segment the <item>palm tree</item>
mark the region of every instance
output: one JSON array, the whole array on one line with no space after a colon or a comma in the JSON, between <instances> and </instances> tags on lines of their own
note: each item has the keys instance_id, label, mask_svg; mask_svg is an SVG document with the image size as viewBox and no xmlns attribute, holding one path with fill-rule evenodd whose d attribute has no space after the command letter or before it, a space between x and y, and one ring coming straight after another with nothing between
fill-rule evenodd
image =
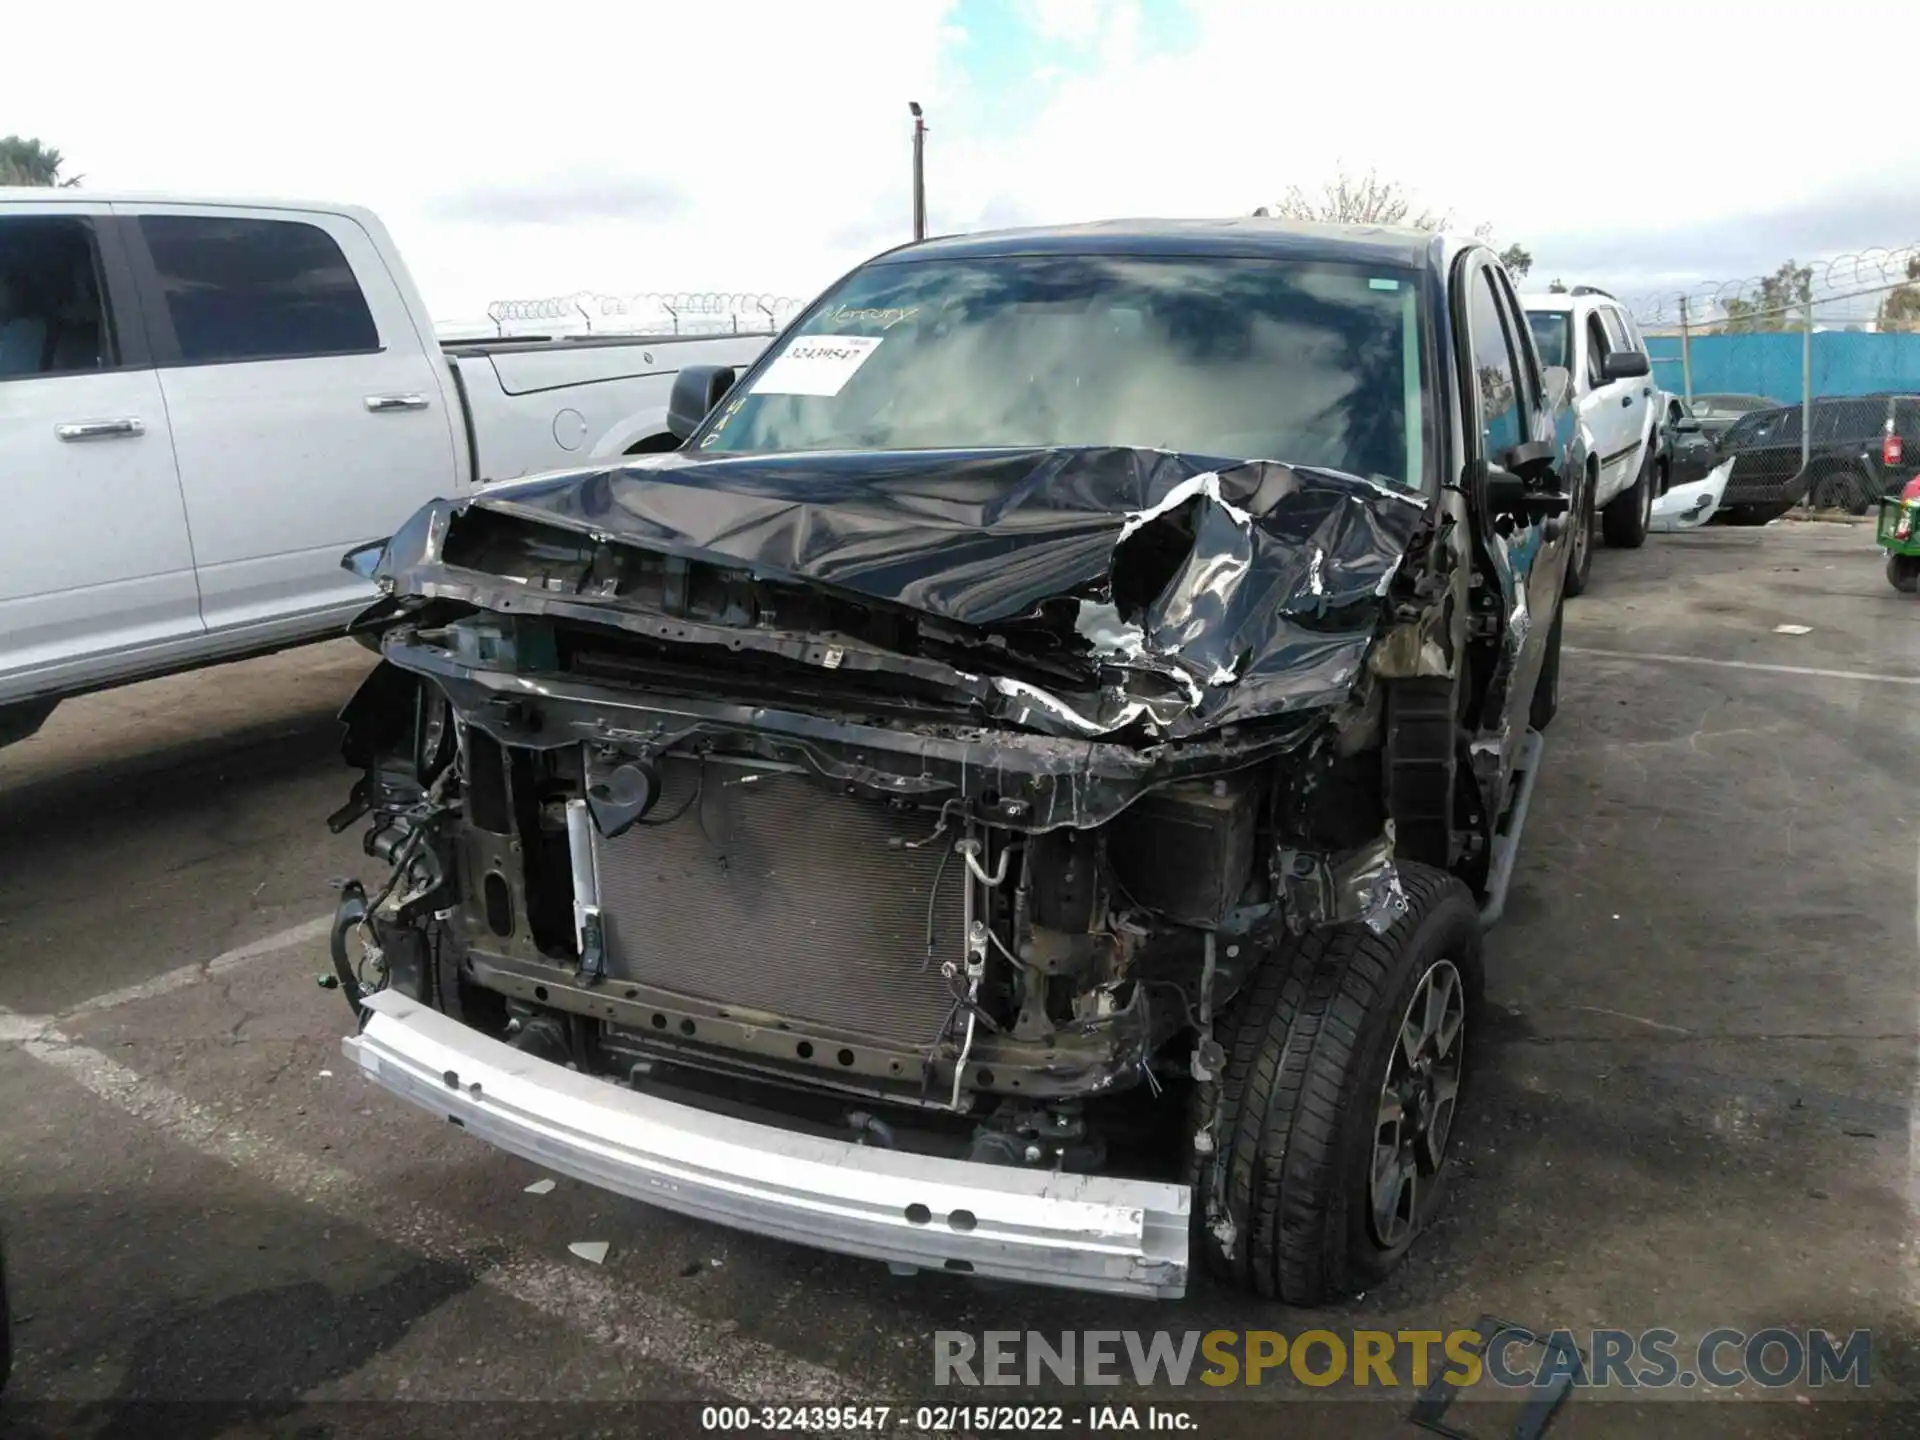
<instances>
[{"instance_id":1,"label":"palm tree","mask_svg":"<svg viewBox=\"0 0 1920 1440\"><path fill-rule=\"evenodd\" d=\"M0 137L0 185L21 186L70 187L79 185L81 177L61 179L60 172L64 159L61 153L37 140L14 135Z\"/></svg>"}]
</instances>

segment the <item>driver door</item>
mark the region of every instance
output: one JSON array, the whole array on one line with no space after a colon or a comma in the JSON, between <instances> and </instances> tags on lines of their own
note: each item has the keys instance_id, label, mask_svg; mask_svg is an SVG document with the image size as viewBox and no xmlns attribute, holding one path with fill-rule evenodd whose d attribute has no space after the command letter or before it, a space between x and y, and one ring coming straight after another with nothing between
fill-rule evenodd
<instances>
[{"instance_id":1,"label":"driver door","mask_svg":"<svg viewBox=\"0 0 1920 1440\"><path fill-rule=\"evenodd\" d=\"M1566 458L1572 423L1559 424L1565 407L1549 407L1530 332L1506 279L1485 252L1471 252L1456 280L1457 314L1464 314L1467 331L1465 347L1474 377L1464 396L1474 415L1466 433L1468 467L1499 466L1513 448L1527 442L1545 442L1554 457L1551 468L1530 489L1567 492ZM1561 598L1571 531L1566 513L1491 511L1485 485L1479 486L1474 518L1480 544L1497 578L1509 645L1502 670L1486 698L1507 720L1507 733L1517 737L1527 729L1528 710ZM1493 728L1493 715L1487 715L1482 728Z\"/></svg>"},{"instance_id":2,"label":"driver door","mask_svg":"<svg viewBox=\"0 0 1920 1440\"><path fill-rule=\"evenodd\" d=\"M1644 412L1635 409L1635 397L1642 380L1607 380L1603 369L1608 354L1626 348L1623 335L1616 339L1616 329L1608 325L1599 306L1589 311L1584 322L1584 359L1588 391L1584 414L1599 461L1599 479L1596 495L1597 505L1603 506L1633 482L1639 456L1640 443L1639 421Z\"/></svg>"}]
</instances>

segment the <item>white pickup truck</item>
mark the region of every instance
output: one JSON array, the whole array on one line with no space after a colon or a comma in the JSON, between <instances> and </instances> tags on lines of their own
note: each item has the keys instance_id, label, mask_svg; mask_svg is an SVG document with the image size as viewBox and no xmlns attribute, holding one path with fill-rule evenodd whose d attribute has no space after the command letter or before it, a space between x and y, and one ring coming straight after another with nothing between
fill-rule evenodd
<instances>
[{"instance_id":1,"label":"white pickup truck","mask_svg":"<svg viewBox=\"0 0 1920 1440\"><path fill-rule=\"evenodd\" d=\"M0 488L7 516L6 560L0 564L0 745L31 735L64 696L333 636L376 592L339 565L347 548L384 537L427 502L561 465L672 447L665 416L674 374L688 364L748 365L765 346L767 335L511 340L443 345L385 227L367 210L336 205L161 200L65 190L0 188Z\"/></svg>"}]
</instances>

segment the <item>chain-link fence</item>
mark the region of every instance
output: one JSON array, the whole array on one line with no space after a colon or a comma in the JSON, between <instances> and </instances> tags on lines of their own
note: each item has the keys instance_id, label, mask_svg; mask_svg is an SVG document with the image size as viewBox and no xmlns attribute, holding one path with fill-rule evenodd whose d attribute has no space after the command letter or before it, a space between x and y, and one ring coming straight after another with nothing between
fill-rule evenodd
<instances>
[{"instance_id":1,"label":"chain-link fence","mask_svg":"<svg viewBox=\"0 0 1920 1440\"><path fill-rule=\"evenodd\" d=\"M1641 296L1629 303L1648 338L1657 384L1703 414L1768 411L1769 418L1742 418L1724 431L1720 444L1736 456L1735 475L1757 485L1768 466L1784 473L1765 477L1780 492L1817 508L1837 507L1863 514L1891 482L1905 476L1903 434L1920 402L1897 398L1920 395L1920 245L1861 252L1810 265L1785 264L1773 274L1697 288L1691 292Z\"/></svg>"},{"instance_id":2,"label":"chain-link fence","mask_svg":"<svg viewBox=\"0 0 1920 1440\"><path fill-rule=\"evenodd\" d=\"M497 338L618 335L680 336L769 333L781 329L806 302L797 298L750 292L638 292L622 294L580 291L567 295L491 301L484 321L446 322L438 327L443 337L455 335L491 335Z\"/></svg>"}]
</instances>

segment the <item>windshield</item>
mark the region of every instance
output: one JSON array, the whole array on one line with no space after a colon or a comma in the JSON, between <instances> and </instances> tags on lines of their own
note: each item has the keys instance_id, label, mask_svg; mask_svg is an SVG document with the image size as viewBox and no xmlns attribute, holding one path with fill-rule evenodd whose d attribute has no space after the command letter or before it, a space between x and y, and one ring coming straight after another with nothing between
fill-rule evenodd
<instances>
[{"instance_id":1,"label":"windshield","mask_svg":"<svg viewBox=\"0 0 1920 1440\"><path fill-rule=\"evenodd\" d=\"M695 443L707 452L1090 446L1150 448L1218 458L1272 460L1334 468L1410 489L1422 489L1427 442L1420 289L1417 271L1265 259L1070 255L877 263L860 269L820 302L752 374Z\"/></svg>"},{"instance_id":2,"label":"windshield","mask_svg":"<svg viewBox=\"0 0 1920 1440\"><path fill-rule=\"evenodd\" d=\"M1569 316L1563 312L1529 311L1528 318L1542 367L1555 366L1572 369L1568 356Z\"/></svg>"}]
</instances>

